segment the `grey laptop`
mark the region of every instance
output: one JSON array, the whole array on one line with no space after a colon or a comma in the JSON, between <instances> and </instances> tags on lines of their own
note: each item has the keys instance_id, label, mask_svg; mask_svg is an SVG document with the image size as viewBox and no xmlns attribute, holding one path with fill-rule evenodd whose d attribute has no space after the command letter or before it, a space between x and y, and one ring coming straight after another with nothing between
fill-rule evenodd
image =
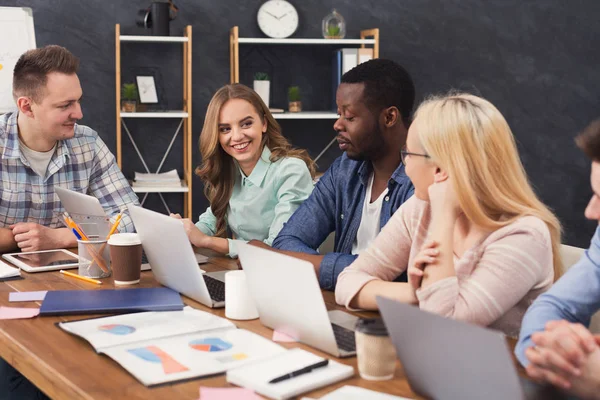
<instances>
[{"instance_id":1,"label":"grey laptop","mask_svg":"<svg viewBox=\"0 0 600 400\"><path fill-rule=\"evenodd\" d=\"M493 400L518 399L567 399L553 388L536 384L518 376L504 335L500 332L442 317L396 301L377 296L377 303L407 378L413 391L418 394L432 399Z\"/></svg>"},{"instance_id":2,"label":"grey laptop","mask_svg":"<svg viewBox=\"0 0 600 400\"><path fill-rule=\"evenodd\" d=\"M179 292L209 307L225 307L224 274L229 271L222 271L206 273L199 268L196 256L185 231L182 221L170 217L138 206L128 206L129 213L142 242L143 247L155 278L161 284Z\"/></svg>"},{"instance_id":3,"label":"grey laptop","mask_svg":"<svg viewBox=\"0 0 600 400\"><path fill-rule=\"evenodd\" d=\"M239 249L239 258L246 275L249 292L253 298L263 325L291 336L302 342L338 357L347 357L355 354L354 327L357 317L341 311L327 311L313 266L309 262L247 244L240 244Z\"/></svg>"}]
</instances>

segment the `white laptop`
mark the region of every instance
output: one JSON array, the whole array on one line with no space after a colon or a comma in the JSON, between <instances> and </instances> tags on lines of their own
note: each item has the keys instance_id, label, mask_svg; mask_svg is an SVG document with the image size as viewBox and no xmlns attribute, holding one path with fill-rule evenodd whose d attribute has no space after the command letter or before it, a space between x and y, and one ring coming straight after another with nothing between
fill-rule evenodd
<instances>
[{"instance_id":1,"label":"white laptop","mask_svg":"<svg viewBox=\"0 0 600 400\"><path fill-rule=\"evenodd\" d=\"M382 316L412 390L422 396L435 399L488 400L523 399L567 399L559 391L549 386L542 386L523 378L519 378L504 335L500 332L465 323L423 311L414 306L404 304L387 298L377 297L377 302Z\"/></svg>"},{"instance_id":2,"label":"white laptop","mask_svg":"<svg viewBox=\"0 0 600 400\"><path fill-rule=\"evenodd\" d=\"M199 268L196 256L185 231L182 221L170 217L138 206L128 206L129 213L133 221L155 278L161 284L179 292L209 307L223 307L225 303L224 275L228 270L208 273Z\"/></svg>"},{"instance_id":3,"label":"white laptop","mask_svg":"<svg viewBox=\"0 0 600 400\"><path fill-rule=\"evenodd\" d=\"M240 244L238 251L241 264L245 272L249 290L255 302L262 324L268 327L288 335L300 341L337 357L347 357L355 355L354 326L358 318L342 311L327 311L313 266L309 262L247 244Z\"/></svg>"}]
</instances>

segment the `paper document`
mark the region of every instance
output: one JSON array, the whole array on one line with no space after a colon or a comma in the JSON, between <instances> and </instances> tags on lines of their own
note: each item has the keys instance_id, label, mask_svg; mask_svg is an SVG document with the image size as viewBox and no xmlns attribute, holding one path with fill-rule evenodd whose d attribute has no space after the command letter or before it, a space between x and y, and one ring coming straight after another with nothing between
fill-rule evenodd
<instances>
[{"instance_id":1,"label":"paper document","mask_svg":"<svg viewBox=\"0 0 600 400\"><path fill-rule=\"evenodd\" d=\"M85 339L100 353L108 355L146 386L223 373L229 369L274 356L286 350L282 347L256 334L236 327L232 322L206 312L187 307L183 311L160 312L146 312L72 322L58 323L59 327Z\"/></svg>"},{"instance_id":2,"label":"paper document","mask_svg":"<svg viewBox=\"0 0 600 400\"><path fill-rule=\"evenodd\" d=\"M20 276L20 269L18 268L13 267L6 263L0 260L0 279L11 278L11 277Z\"/></svg>"},{"instance_id":3,"label":"paper document","mask_svg":"<svg viewBox=\"0 0 600 400\"><path fill-rule=\"evenodd\" d=\"M256 395L252 390L244 388L224 388L204 387L200 387L200 396L199 400L261 400L262 398Z\"/></svg>"},{"instance_id":4,"label":"paper document","mask_svg":"<svg viewBox=\"0 0 600 400\"><path fill-rule=\"evenodd\" d=\"M319 400L410 400L412 399L392 395L363 388L355 386L347 385L327 394Z\"/></svg>"},{"instance_id":5,"label":"paper document","mask_svg":"<svg viewBox=\"0 0 600 400\"><path fill-rule=\"evenodd\" d=\"M13 292L9 293L9 302L14 302L35 301L42 301L45 297L48 291L32 291L30 292Z\"/></svg>"}]
</instances>

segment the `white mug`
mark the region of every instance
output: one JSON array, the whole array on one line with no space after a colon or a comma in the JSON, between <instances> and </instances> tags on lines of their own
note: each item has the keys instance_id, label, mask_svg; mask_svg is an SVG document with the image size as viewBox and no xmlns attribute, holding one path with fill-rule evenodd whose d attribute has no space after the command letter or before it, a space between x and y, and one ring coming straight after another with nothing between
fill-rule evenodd
<instances>
[{"instance_id":1,"label":"white mug","mask_svg":"<svg viewBox=\"0 0 600 400\"><path fill-rule=\"evenodd\" d=\"M255 306L254 301L249 292L247 287L245 271L239 270L225 273L225 316L230 319L239 320L249 320L258 318L259 316L258 312Z\"/></svg>"}]
</instances>

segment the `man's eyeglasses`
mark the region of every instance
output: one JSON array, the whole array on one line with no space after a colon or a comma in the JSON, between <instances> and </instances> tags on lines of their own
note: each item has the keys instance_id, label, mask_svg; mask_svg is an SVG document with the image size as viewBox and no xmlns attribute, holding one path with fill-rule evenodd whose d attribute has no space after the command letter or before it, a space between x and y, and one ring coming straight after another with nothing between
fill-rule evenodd
<instances>
[{"instance_id":1,"label":"man's eyeglasses","mask_svg":"<svg viewBox=\"0 0 600 400\"><path fill-rule=\"evenodd\" d=\"M401 160L404 165L406 165L406 163L405 161L407 156L418 156L428 158L430 158L430 156L426 154L415 153L407 151L405 146L401 151Z\"/></svg>"}]
</instances>

